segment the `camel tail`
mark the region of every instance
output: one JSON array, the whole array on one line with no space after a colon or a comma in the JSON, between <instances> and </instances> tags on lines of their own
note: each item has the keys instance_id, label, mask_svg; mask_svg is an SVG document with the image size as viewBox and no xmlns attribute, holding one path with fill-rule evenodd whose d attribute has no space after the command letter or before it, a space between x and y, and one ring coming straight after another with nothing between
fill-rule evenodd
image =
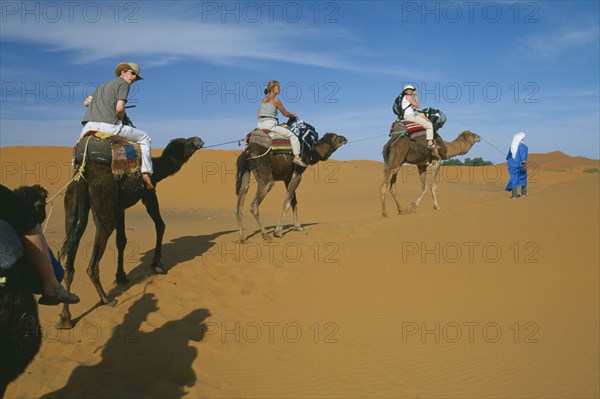
<instances>
[{"instance_id":1,"label":"camel tail","mask_svg":"<svg viewBox=\"0 0 600 399\"><path fill-rule=\"evenodd\" d=\"M242 183L243 177L247 170L248 156L248 155L245 151L240 154L240 155L237 160L236 184L236 195L239 195L239 193Z\"/></svg>"},{"instance_id":2,"label":"camel tail","mask_svg":"<svg viewBox=\"0 0 600 399\"><path fill-rule=\"evenodd\" d=\"M80 238L87 225L87 221L90 208L90 203L86 181L79 181L77 182L71 182L65 194L65 217L67 218L66 229L66 237L60 251L60 261L65 256L72 251L74 247L78 244Z\"/></svg>"},{"instance_id":3,"label":"camel tail","mask_svg":"<svg viewBox=\"0 0 600 399\"><path fill-rule=\"evenodd\" d=\"M384 166L387 167L389 162L390 152L391 144L388 140L388 143L385 144L382 152L383 154L384 162Z\"/></svg>"}]
</instances>

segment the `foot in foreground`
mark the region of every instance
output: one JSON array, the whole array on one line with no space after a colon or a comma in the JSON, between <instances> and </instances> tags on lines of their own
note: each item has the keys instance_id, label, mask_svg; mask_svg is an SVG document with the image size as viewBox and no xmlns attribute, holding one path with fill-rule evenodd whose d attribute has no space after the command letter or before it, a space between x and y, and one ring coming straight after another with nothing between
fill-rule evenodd
<instances>
[{"instance_id":1,"label":"foot in foreground","mask_svg":"<svg viewBox=\"0 0 600 399\"><path fill-rule=\"evenodd\" d=\"M80 298L76 295L67 291L62 285L59 285L51 291L42 292L42 295L37 302L41 305L54 306L58 305L62 303L71 304L75 304L80 302Z\"/></svg>"}]
</instances>

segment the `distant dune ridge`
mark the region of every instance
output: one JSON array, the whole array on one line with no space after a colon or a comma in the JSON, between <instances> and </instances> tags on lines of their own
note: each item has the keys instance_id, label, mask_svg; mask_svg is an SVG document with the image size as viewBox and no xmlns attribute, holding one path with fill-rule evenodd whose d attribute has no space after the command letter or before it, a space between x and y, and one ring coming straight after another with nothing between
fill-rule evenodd
<instances>
[{"instance_id":1,"label":"distant dune ridge","mask_svg":"<svg viewBox=\"0 0 600 399\"><path fill-rule=\"evenodd\" d=\"M132 283L123 287L115 285L116 249L112 236L100 266L103 287L119 300L117 305L95 307L99 299L86 273L94 231L92 224L83 237L77 260L73 288L82 301L70 308L77 323L73 331L57 330L59 307L39 307L43 336L41 351L24 374L7 388L6 398L61 397L208 397L212 398L381 397L488 397L492 398L555 397L597 398L600 394L599 271L600 161L560 153L530 154L531 170L527 197L511 201L504 190L508 177L505 164L486 167L442 167L437 191L442 210L433 210L428 196L412 215L380 217L379 187L383 177L383 162L329 160L307 170L297 194L304 232L293 232L290 213L283 238L264 242L246 205L245 226L250 236L246 245L239 244L235 213L235 160L240 151L199 150L178 174L158 185L157 190L166 229L162 256L167 275L153 275L150 266L155 238L153 224L140 203L126 212L128 244L125 253L125 268ZM53 196L71 179L71 147L4 147L0 149L2 183L10 188L41 183ZM398 176L398 197L406 206L419 195L420 186L415 167L404 165ZM56 252L64 239L64 212L61 197L56 198L45 234ZM271 232L282 209L283 185L279 182L261 206L261 218ZM249 198L257 186L252 180Z\"/></svg>"}]
</instances>

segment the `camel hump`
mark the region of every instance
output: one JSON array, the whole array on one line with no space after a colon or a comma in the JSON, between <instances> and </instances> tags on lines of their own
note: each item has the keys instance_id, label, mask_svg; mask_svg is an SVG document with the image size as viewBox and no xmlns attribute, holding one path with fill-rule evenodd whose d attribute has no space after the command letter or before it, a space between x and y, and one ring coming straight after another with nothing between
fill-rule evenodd
<instances>
[{"instance_id":1,"label":"camel hump","mask_svg":"<svg viewBox=\"0 0 600 399\"><path fill-rule=\"evenodd\" d=\"M113 173L116 177L125 174L136 174L140 173L141 167L141 150L139 144L131 142L119 136L100 132L93 132L77 142L74 148L74 159L75 163L82 163L85 153L86 162L94 162L107 165L111 165Z\"/></svg>"}]
</instances>

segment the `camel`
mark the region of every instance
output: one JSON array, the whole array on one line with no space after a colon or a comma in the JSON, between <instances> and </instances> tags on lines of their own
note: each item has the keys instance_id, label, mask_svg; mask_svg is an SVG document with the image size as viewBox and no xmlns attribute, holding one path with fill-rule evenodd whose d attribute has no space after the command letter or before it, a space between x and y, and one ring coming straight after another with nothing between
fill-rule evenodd
<instances>
[{"instance_id":1,"label":"camel","mask_svg":"<svg viewBox=\"0 0 600 399\"><path fill-rule=\"evenodd\" d=\"M88 161L84 169L83 178L70 183L66 190L64 203L65 209L65 223L66 237L60 252L60 258L65 267L65 289L70 290L74 275L74 266L77 249L87 226L89 213L91 208L96 228L96 232L93 249L87 272L95 287L103 304L115 305L117 300L108 298L101 284L99 277L99 263L106 248L106 244L112 232L116 229L116 244L118 252L116 283L123 284L129 283L123 268L123 255L127 240L125 233L125 210L135 204L141 199L155 225L156 241L153 259L151 267L156 273L164 274L161 252L165 224L161 216L156 192L148 190L137 176L126 175L118 179L114 178L110 165ZM204 145L203 141L197 137L173 139L166 147L160 157L152 159L154 172L152 176L152 183L156 187L157 183L178 172L194 153ZM71 317L68 305L64 304L59 328L72 328ZM75 173L82 166L75 165Z\"/></svg>"},{"instance_id":2,"label":"camel","mask_svg":"<svg viewBox=\"0 0 600 399\"><path fill-rule=\"evenodd\" d=\"M431 189L434 209L440 209L436 196L437 176L440 165L440 159L435 159L427 148L425 140L414 141L405 136L401 138L393 137L386 143L383 150L384 162L384 179L380 188L382 211L382 217L388 217L385 207L385 198L388 187L397 206L398 214L407 213L400 206L396 193L396 180L400 167L405 163L417 165L422 187L422 192L415 202L410 205L408 213L412 212L418 207L421 200L427 192L426 171L429 162L432 166L432 178ZM475 143L480 141L480 136L467 130L462 132L453 142L445 142L436 134L435 140L439 147L439 154L442 160L446 160L458 155L465 155Z\"/></svg>"},{"instance_id":3,"label":"camel","mask_svg":"<svg viewBox=\"0 0 600 399\"><path fill-rule=\"evenodd\" d=\"M284 181L287 190L280 219L273 233L275 237L282 238L283 221L291 205L293 211L295 231L303 231L298 219L296 191L301 181L302 175L306 168L299 167L292 163L293 154L274 154L266 148L251 142L238 158L237 163L236 193L238 197L236 213L239 228L240 242L244 244L245 240L242 226L243 206L249 187L250 177L250 172L254 173L258 186L257 191L251 205L250 210L257 222L261 231L263 239L268 240L272 239L260 221L259 210L260 204L277 181ZM309 166L328 159L338 148L347 143L347 138L333 133L326 133L316 144L313 149L304 152L303 161Z\"/></svg>"},{"instance_id":4,"label":"camel","mask_svg":"<svg viewBox=\"0 0 600 399\"><path fill-rule=\"evenodd\" d=\"M10 268L4 268L8 265L3 264L1 271L2 282L0 284L0 398L2 398L8 385L23 373L38 352L41 344L41 331L38 313L38 306L33 294L37 290L34 286L36 280L33 266L22 256L13 263L11 258ZM2 245L3 263L7 258L6 253L21 246L20 240L10 225L0 220L0 240Z\"/></svg>"},{"instance_id":5,"label":"camel","mask_svg":"<svg viewBox=\"0 0 600 399\"><path fill-rule=\"evenodd\" d=\"M2 265L2 276L4 280L0 283L0 351L2 355L0 359L0 398L2 398L9 383L16 379L26 368L38 352L41 344L41 331L38 312L38 307L33 294L41 292L41 284L38 276L33 266L25 256L15 258L22 247L20 240L10 225L2 221L0 225L0 240L2 245L3 261L9 263L16 262L6 269L6 264ZM48 193L41 185L22 186L13 191L19 196L33 205L36 219L41 224L46 217L45 205Z\"/></svg>"}]
</instances>

